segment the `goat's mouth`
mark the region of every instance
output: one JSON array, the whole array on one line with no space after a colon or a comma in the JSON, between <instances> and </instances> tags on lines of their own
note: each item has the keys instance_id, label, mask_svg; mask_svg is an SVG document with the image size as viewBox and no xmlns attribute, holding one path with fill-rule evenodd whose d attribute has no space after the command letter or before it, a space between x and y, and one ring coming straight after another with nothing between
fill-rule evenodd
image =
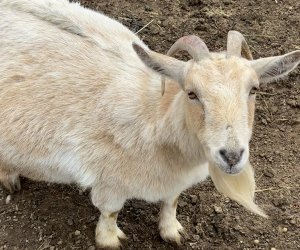
<instances>
[{"instance_id":1,"label":"goat's mouth","mask_svg":"<svg viewBox=\"0 0 300 250\"><path fill-rule=\"evenodd\" d=\"M225 173L231 175L235 175L240 173L243 169L243 168L236 166L231 166L220 164L218 164L217 167L218 167Z\"/></svg>"},{"instance_id":2,"label":"goat's mouth","mask_svg":"<svg viewBox=\"0 0 300 250\"><path fill-rule=\"evenodd\" d=\"M222 160L218 159L217 160L215 163L215 166L222 170L225 173L230 175L234 175L238 174L243 171L243 170L246 166L248 161L248 156L245 155L242 159L234 164L231 164Z\"/></svg>"}]
</instances>

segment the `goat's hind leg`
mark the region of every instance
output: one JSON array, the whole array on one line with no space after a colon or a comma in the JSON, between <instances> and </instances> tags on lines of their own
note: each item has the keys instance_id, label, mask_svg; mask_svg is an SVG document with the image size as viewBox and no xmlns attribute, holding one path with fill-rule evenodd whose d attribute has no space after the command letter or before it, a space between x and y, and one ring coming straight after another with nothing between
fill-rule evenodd
<instances>
[{"instance_id":1,"label":"goat's hind leg","mask_svg":"<svg viewBox=\"0 0 300 250\"><path fill-rule=\"evenodd\" d=\"M8 190L11 193L22 190L21 189L21 185L19 175L18 173L1 164L0 165L0 182L4 188Z\"/></svg>"}]
</instances>

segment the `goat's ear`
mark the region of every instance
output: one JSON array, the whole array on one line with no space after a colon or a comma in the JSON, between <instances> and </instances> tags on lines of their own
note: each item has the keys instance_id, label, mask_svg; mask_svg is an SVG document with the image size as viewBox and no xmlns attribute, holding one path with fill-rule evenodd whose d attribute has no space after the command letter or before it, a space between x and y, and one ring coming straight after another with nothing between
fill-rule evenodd
<instances>
[{"instance_id":1,"label":"goat's ear","mask_svg":"<svg viewBox=\"0 0 300 250\"><path fill-rule=\"evenodd\" d=\"M300 50L298 50L293 52L285 54L286 55L271 57L263 58L251 61L251 65L255 70L259 78L260 82L265 83L274 81L283 77L293 70L294 69L295 69L300 62Z\"/></svg>"},{"instance_id":2,"label":"goat's ear","mask_svg":"<svg viewBox=\"0 0 300 250\"><path fill-rule=\"evenodd\" d=\"M150 50L147 51L139 45L135 43L132 44L133 48L139 57L147 66L163 76L169 77L177 82L183 87L186 73L185 74L186 62L181 61L174 58L157 53Z\"/></svg>"}]
</instances>

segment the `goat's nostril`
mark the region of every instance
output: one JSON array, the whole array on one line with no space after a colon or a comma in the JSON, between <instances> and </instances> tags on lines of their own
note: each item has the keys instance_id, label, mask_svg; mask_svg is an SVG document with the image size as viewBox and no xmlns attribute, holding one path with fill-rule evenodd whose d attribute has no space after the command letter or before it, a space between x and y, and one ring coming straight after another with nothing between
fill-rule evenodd
<instances>
[{"instance_id":1,"label":"goat's nostril","mask_svg":"<svg viewBox=\"0 0 300 250\"><path fill-rule=\"evenodd\" d=\"M243 148L240 152L240 158L241 158L244 152L244 150Z\"/></svg>"},{"instance_id":2,"label":"goat's nostril","mask_svg":"<svg viewBox=\"0 0 300 250\"><path fill-rule=\"evenodd\" d=\"M229 159L229 155L227 151L225 149L221 149L220 151L219 149L219 153L224 161L227 163L228 163Z\"/></svg>"},{"instance_id":3,"label":"goat's nostril","mask_svg":"<svg viewBox=\"0 0 300 250\"><path fill-rule=\"evenodd\" d=\"M218 151L224 161L231 167L235 166L240 160L244 152L244 149L237 152L230 151L224 150L226 149L222 149Z\"/></svg>"},{"instance_id":4,"label":"goat's nostril","mask_svg":"<svg viewBox=\"0 0 300 250\"><path fill-rule=\"evenodd\" d=\"M223 158L224 158L226 154L226 150L223 149L219 151L219 152L222 157Z\"/></svg>"}]
</instances>

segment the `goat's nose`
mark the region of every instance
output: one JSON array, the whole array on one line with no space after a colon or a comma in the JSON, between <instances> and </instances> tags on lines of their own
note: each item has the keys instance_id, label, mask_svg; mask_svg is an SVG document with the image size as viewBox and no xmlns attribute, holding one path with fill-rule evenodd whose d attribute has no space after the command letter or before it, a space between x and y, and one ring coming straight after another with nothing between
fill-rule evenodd
<instances>
[{"instance_id":1,"label":"goat's nose","mask_svg":"<svg viewBox=\"0 0 300 250\"><path fill-rule=\"evenodd\" d=\"M221 149L219 152L223 160L231 167L235 166L240 160L244 152L244 149L243 149L239 151L228 151L224 149Z\"/></svg>"}]
</instances>

